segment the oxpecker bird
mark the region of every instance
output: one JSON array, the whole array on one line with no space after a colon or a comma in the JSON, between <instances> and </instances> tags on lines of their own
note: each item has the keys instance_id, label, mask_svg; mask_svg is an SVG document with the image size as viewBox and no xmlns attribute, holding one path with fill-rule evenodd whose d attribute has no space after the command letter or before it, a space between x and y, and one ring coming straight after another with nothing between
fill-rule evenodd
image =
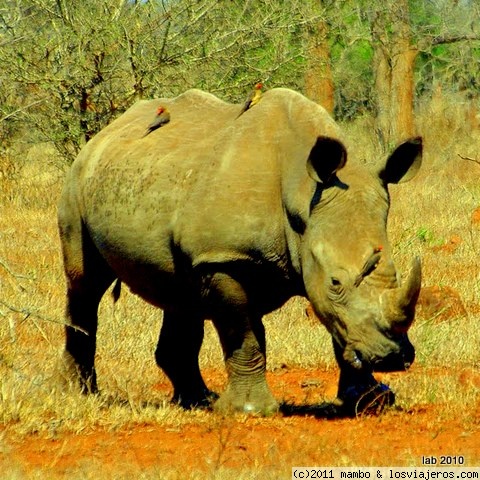
<instances>
[{"instance_id":1,"label":"oxpecker bird","mask_svg":"<svg viewBox=\"0 0 480 480\"><path fill-rule=\"evenodd\" d=\"M145 132L144 137L146 136L155 130L163 126L169 122L170 120L170 114L166 108L162 106L159 106L156 112L156 114L155 118L152 123L148 126L146 133Z\"/></svg>"},{"instance_id":2,"label":"oxpecker bird","mask_svg":"<svg viewBox=\"0 0 480 480\"><path fill-rule=\"evenodd\" d=\"M253 90L248 96L243 106L241 111L237 117L238 118L239 117L244 113L255 105L260 101L262 94L263 83L257 83L254 88Z\"/></svg>"}]
</instances>

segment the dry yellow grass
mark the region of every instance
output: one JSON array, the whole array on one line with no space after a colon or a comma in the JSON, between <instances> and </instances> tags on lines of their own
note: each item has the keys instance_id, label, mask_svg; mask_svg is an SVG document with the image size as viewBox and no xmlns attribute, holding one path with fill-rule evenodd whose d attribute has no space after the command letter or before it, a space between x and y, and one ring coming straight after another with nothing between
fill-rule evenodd
<instances>
[{"instance_id":1,"label":"dry yellow grass","mask_svg":"<svg viewBox=\"0 0 480 480\"><path fill-rule=\"evenodd\" d=\"M185 412L169 404L167 395L151 388L165 378L155 365L153 354L161 324L161 313L125 290L116 306L108 295L103 299L100 309L97 365L99 382L104 396L84 398L64 389L58 379L58 358L63 345L64 282L56 223L56 205L63 177L56 167L50 168L42 149L37 149L24 170L14 177L0 177L0 392L0 424L19 434L42 432L53 437L61 432L87 432L97 427L115 430L131 423L152 422L167 426L212 422L212 414L201 412ZM398 266L405 271L412 255L420 255L423 260L423 286L448 285L458 291L468 314L437 325L431 318L417 318L411 336L417 350L417 364L429 367L480 368L480 266L480 225L472 223L471 216L474 209L480 206L480 165L460 159L456 153L474 156L480 142L479 135L465 129L458 115L449 120L441 116L446 112L443 104L431 104L420 110L419 123L424 129L426 152L423 172L409 184L391 187L392 203L389 231ZM288 366L336 368L329 337L322 325L314 325L304 317L304 300L294 299L280 310L271 314L266 320L269 370ZM436 403L444 405L444 415L454 417L460 408L476 408L480 403L479 387L459 380L454 373L439 377L434 384L428 376L392 375L389 381L396 392L399 404L407 409L419 404ZM223 369L222 355L216 333L208 322L201 354L201 367ZM348 126L349 133L365 140L354 154L368 159L374 150L367 128L359 122L356 126ZM127 469L120 478L158 478L158 472L131 472ZM454 235L461 239L453 253L433 248L449 242ZM252 473L222 470L221 478L253 478ZM178 471L162 470L162 478L181 478ZM21 472L13 472L10 479L23 478ZM436 115L440 115L438 125L431 125ZM111 402L111 398L125 400L125 403ZM88 470L81 478L93 478Z\"/></svg>"}]
</instances>

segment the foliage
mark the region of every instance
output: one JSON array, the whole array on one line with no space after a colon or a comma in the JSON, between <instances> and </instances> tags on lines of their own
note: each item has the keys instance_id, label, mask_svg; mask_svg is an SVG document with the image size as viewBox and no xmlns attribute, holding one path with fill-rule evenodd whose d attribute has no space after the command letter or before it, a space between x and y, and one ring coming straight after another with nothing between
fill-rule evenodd
<instances>
[{"instance_id":1,"label":"foliage","mask_svg":"<svg viewBox=\"0 0 480 480\"><path fill-rule=\"evenodd\" d=\"M312 39L319 21L326 25L335 93L335 114L339 120L347 120L377 112L379 100L376 89L374 53L379 40L387 42L382 46L389 48L398 26L392 13L393 3L344 0L301 1L271 0L252 1L226 0L100 0L93 2L74 0L5 0L0 7L0 139L4 157L14 142L51 142L64 160L70 162L85 142L138 99L176 95L191 87L208 90L229 101L241 101L254 83L261 80L269 87L284 86L303 91ZM476 72L479 54L480 18L477 2L446 0L409 2L410 16L401 19L411 31L412 48L418 50L416 66L416 95L429 94L438 85L466 92L469 98L476 98L479 88ZM383 40L375 36L374 24L382 18Z\"/></svg>"},{"instance_id":2,"label":"foliage","mask_svg":"<svg viewBox=\"0 0 480 480\"><path fill-rule=\"evenodd\" d=\"M252 2L204 0L154 1L141 2L102 0L95 2L39 0L11 0L0 12L0 41L3 45L0 55L1 82L20 93L21 98L2 99L3 109L16 108L18 103L23 106L34 100L42 101L20 118L37 133L30 141L51 141L65 158L72 160L82 144L135 101L144 97L177 95L188 88L195 87L210 90L229 100L238 100L259 78L270 85L289 84L298 88L301 74L297 72L302 56L302 31L310 20L308 11L298 2L285 3L276 1Z\"/></svg>"},{"instance_id":3,"label":"foliage","mask_svg":"<svg viewBox=\"0 0 480 480\"><path fill-rule=\"evenodd\" d=\"M419 55L417 63L417 94L427 93L439 86L445 91L456 92L465 92L466 96L470 98L477 97L480 91L476 73L480 51L480 5L476 2L469 1L459 2L448 1L438 2L421 2L411 1L412 23L412 28L415 38L415 44L419 51Z\"/></svg>"}]
</instances>

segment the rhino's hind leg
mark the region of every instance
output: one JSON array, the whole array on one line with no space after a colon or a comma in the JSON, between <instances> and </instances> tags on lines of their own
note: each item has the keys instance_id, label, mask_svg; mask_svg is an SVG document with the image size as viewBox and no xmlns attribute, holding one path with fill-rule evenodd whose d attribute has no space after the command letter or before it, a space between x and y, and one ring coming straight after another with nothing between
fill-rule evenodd
<instances>
[{"instance_id":1,"label":"rhino's hind leg","mask_svg":"<svg viewBox=\"0 0 480 480\"><path fill-rule=\"evenodd\" d=\"M97 316L97 311L98 303L84 287L77 285L67 292L67 320L69 323L66 327L66 343L64 355L66 366L69 371L70 375L77 376L83 393L93 393L97 392L97 385L94 361L96 346Z\"/></svg>"},{"instance_id":2,"label":"rhino's hind leg","mask_svg":"<svg viewBox=\"0 0 480 480\"><path fill-rule=\"evenodd\" d=\"M79 226L79 232L70 229L62 234L65 272L67 279L66 330L66 341L64 355L64 360L68 378L79 381L82 393L95 393L97 389L96 376L94 362L96 346L97 318L98 305L103 295L115 278L114 274L96 249L85 230Z\"/></svg>"},{"instance_id":3,"label":"rhino's hind leg","mask_svg":"<svg viewBox=\"0 0 480 480\"><path fill-rule=\"evenodd\" d=\"M395 401L395 394L387 385L378 382L374 377L370 371L360 371L345 363L342 354L342 349L334 342L334 349L336 358L340 368L340 373L337 397L334 403L336 407L340 410L340 414L353 416L357 414L375 412L381 411L384 407L393 405Z\"/></svg>"},{"instance_id":4,"label":"rhino's hind leg","mask_svg":"<svg viewBox=\"0 0 480 480\"><path fill-rule=\"evenodd\" d=\"M200 372L198 358L204 335L204 321L192 312L187 310L165 310L163 322L155 355L158 366L161 367L172 383L174 390L173 401L188 409L195 407L209 407L217 397L215 393L211 392L206 386Z\"/></svg>"},{"instance_id":5,"label":"rhino's hind leg","mask_svg":"<svg viewBox=\"0 0 480 480\"><path fill-rule=\"evenodd\" d=\"M215 405L215 409L226 412L236 411L264 415L269 415L278 411L279 406L267 385L265 376L266 366L265 331L260 316L252 313L247 301L247 297L241 285L227 274L217 273L211 281L211 298L215 306L213 319L222 344L228 377L227 387Z\"/></svg>"}]
</instances>

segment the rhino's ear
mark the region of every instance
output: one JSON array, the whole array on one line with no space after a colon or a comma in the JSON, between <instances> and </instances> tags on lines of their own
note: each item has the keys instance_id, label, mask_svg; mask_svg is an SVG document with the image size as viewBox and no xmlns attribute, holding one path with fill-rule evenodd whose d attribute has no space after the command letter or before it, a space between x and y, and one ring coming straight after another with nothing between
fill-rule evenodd
<instances>
[{"instance_id":1,"label":"rhino's ear","mask_svg":"<svg viewBox=\"0 0 480 480\"><path fill-rule=\"evenodd\" d=\"M347 158L347 153L343 144L335 139L326 137L318 137L316 142L311 151L307 163L307 171L311 178L320 183L327 183L336 171L340 169L345 165Z\"/></svg>"},{"instance_id":2,"label":"rhino's ear","mask_svg":"<svg viewBox=\"0 0 480 480\"><path fill-rule=\"evenodd\" d=\"M395 184L408 181L416 175L422 163L422 158L423 146L421 137L415 137L399 145L388 158L385 165L379 173L379 177L383 180L385 184L393 183Z\"/></svg>"}]
</instances>

